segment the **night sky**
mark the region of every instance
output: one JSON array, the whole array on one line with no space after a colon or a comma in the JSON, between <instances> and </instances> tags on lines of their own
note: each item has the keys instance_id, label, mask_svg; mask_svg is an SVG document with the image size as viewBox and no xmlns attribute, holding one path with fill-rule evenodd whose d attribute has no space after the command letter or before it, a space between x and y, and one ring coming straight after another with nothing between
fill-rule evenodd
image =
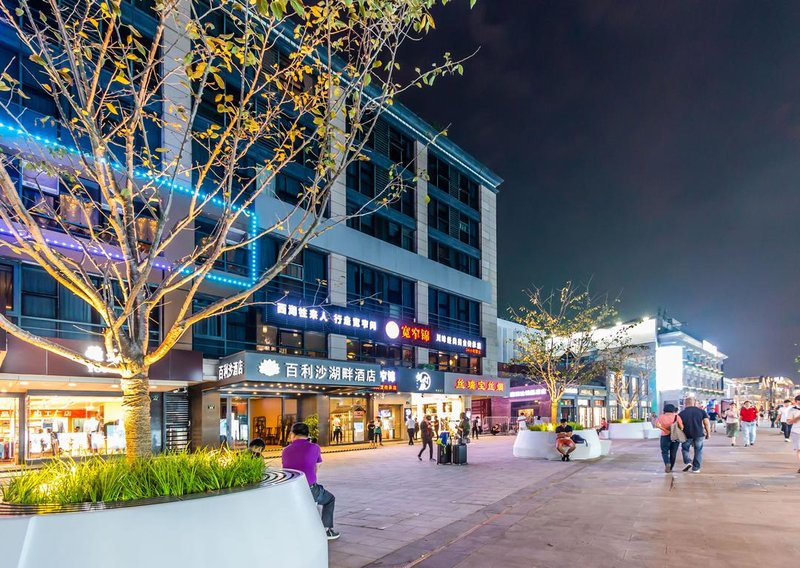
<instances>
[{"instance_id":1,"label":"night sky","mask_svg":"<svg viewBox=\"0 0 800 568\"><path fill-rule=\"evenodd\" d=\"M569 279L584 281L591 277L594 290L621 294L623 319L655 314L659 306L687 324L686 331L715 343L727 355L726 376L781 375L798 378L794 361L800 336L797 295L800 191L800 2L577 2L522 0L483 0L470 12L467 0L457 0L437 12L437 32L406 52L406 61L413 66L446 50L462 56L480 47L479 53L466 64L464 77L441 80L433 88L409 93L402 101L435 125L450 124L450 137L505 179L498 197L499 313L522 300L521 290L532 285L554 287Z\"/></svg>"}]
</instances>

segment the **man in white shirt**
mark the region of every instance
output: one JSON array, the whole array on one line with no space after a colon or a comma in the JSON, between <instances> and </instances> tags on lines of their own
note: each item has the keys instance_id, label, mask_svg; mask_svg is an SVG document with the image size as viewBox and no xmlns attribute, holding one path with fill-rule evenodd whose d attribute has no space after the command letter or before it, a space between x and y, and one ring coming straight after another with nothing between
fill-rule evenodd
<instances>
[{"instance_id":1,"label":"man in white shirt","mask_svg":"<svg viewBox=\"0 0 800 568\"><path fill-rule=\"evenodd\" d=\"M793 446L793 450L795 451L799 464L800 462L800 395L797 395L794 401L794 405L789 407L789 409L786 414L786 422L789 428L793 430L790 435ZM800 473L800 469L798 469L798 473ZM793 429L792 426L796 426Z\"/></svg>"},{"instance_id":2,"label":"man in white shirt","mask_svg":"<svg viewBox=\"0 0 800 568\"><path fill-rule=\"evenodd\" d=\"M787 423L787 416L788 412L791 408L791 401L787 398L784 402L783 406L779 407L778 411L779 413L779 418L781 425L781 431L783 432L786 442L790 442L790 436L792 425Z\"/></svg>"},{"instance_id":3,"label":"man in white shirt","mask_svg":"<svg viewBox=\"0 0 800 568\"><path fill-rule=\"evenodd\" d=\"M414 445L415 421L413 417L409 415L406 421L406 426L408 434L409 441L409 445Z\"/></svg>"},{"instance_id":4,"label":"man in white shirt","mask_svg":"<svg viewBox=\"0 0 800 568\"><path fill-rule=\"evenodd\" d=\"M517 422L518 432L527 428L527 419L525 415L524 414L520 414L517 419Z\"/></svg>"}]
</instances>

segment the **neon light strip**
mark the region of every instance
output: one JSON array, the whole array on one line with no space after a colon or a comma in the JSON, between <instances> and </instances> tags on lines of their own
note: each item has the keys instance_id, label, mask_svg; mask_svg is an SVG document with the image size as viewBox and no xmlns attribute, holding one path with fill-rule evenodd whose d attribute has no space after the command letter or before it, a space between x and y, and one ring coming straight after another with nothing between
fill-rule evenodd
<instances>
[{"instance_id":1,"label":"neon light strip","mask_svg":"<svg viewBox=\"0 0 800 568\"><path fill-rule=\"evenodd\" d=\"M249 270L249 279L245 280L212 274L208 274L205 279L221 283L245 288L254 284L257 279L258 256L256 243L252 243ZM51 139L27 132L17 127L0 122L0 129L22 137L32 139L47 147L63 151L76 155L80 155L80 151L75 148L66 146ZM172 190L176 190L185 194L195 196L202 201L208 199L208 195L196 189L162 179L161 177L145 171L139 171L134 174L139 179L155 181L159 186L165 186ZM79 251L83 251L85 247L63 240L44 238L47 243L56 247ZM258 227L257 215L254 210L244 210L243 214L250 218L248 238L252 238L257 233ZM98 256L107 257L122 261L124 257L119 253L106 251L94 253L92 249L97 247L86 247L89 252ZM209 201L212 205L225 206L223 200L213 196ZM155 262L154 266L159 269L168 270L173 269L169 264ZM12 236L14 235L8 228L0 227L0 232ZM111 165L114 170L124 172L123 168L117 165ZM241 207L229 204L233 211L239 211ZM192 269L183 269L182 274L190 274Z\"/></svg>"}]
</instances>

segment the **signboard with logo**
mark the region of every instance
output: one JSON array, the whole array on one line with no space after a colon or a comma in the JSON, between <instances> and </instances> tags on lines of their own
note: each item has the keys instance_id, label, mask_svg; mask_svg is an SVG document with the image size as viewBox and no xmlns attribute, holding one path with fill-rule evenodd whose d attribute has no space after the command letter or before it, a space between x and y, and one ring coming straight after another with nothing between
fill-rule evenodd
<instances>
[{"instance_id":1,"label":"signboard with logo","mask_svg":"<svg viewBox=\"0 0 800 568\"><path fill-rule=\"evenodd\" d=\"M445 379L444 392L448 394L457 394L506 397L509 396L510 386L510 380L506 378L472 375L453 373L445 373Z\"/></svg>"},{"instance_id":2,"label":"signboard with logo","mask_svg":"<svg viewBox=\"0 0 800 568\"><path fill-rule=\"evenodd\" d=\"M439 371L404 368L395 368L388 371L394 374L397 384L397 391L405 393L444 393L444 373Z\"/></svg>"},{"instance_id":3,"label":"signboard with logo","mask_svg":"<svg viewBox=\"0 0 800 568\"><path fill-rule=\"evenodd\" d=\"M408 344L483 357L485 356L486 342L485 338L475 337L464 333L436 328L426 325L389 318L377 318L370 314L361 313L335 306L307 307L287 302L276 302L272 307L276 321L284 321L288 324L297 324L301 322L326 328L336 333L366 337L374 340Z\"/></svg>"},{"instance_id":4,"label":"signboard with logo","mask_svg":"<svg viewBox=\"0 0 800 568\"><path fill-rule=\"evenodd\" d=\"M381 385L381 369L380 365L312 358L296 357L263 352L243 352L220 360L217 380L230 382L235 380L254 381L263 381L341 386L377 387Z\"/></svg>"}]
</instances>

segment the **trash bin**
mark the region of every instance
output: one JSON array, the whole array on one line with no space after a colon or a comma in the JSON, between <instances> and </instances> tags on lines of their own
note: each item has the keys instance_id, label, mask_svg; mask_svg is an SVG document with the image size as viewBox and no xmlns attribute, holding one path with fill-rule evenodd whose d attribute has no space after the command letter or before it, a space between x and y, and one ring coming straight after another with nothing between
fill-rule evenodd
<instances>
[{"instance_id":1,"label":"trash bin","mask_svg":"<svg viewBox=\"0 0 800 568\"><path fill-rule=\"evenodd\" d=\"M465 444L458 444L452 446L452 463L459 465L467 465L467 450L468 446Z\"/></svg>"},{"instance_id":2,"label":"trash bin","mask_svg":"<svg viewBox=\"0 0 800 568\"><path fill-rule=\"evenodd\" d=\"M451 464L451 445L441 445L437 444L437 464Z\"/></svg>"}]
</instances>

